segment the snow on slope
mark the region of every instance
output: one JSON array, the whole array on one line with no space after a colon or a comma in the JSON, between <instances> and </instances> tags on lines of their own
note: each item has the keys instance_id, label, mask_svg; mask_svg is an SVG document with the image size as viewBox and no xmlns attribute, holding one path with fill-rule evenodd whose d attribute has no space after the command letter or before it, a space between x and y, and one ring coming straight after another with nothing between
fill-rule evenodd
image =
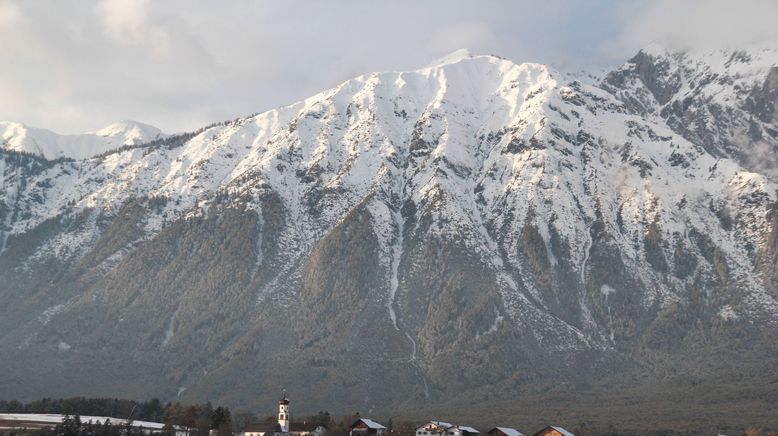
<instances>
[{"instance_id":1,"label":"snow on slope","mask_svg":"<svg viewBox=\"0 0 778 436\"><path fill-rule=\"evenodd\" d=\"M754 46L746 50L676 51L654 44L642 50L628 62L605 77L601 85L627 104L630 110L665 123L675 131L716 156L734 158L747 167L774 176L778 174L778 50L773 46Z\"/></svg>"},{"instance_id":2,"label":"snow on slope","mask_svg":"<svg viewBox=\"0 0 778 436\"><path fill-rule=\"evenodd\" d=\"M679 73L682 77L681 87L678 91L678 97L683 98L694 92L704 80L708 82L706 86L699 90L709 97L718 99L724 102L736 100L741 96L738 92L764 80L770 68L778 66L778 48L769 45L748 47L748 50L735 50L731 49L675 51L657 44L652 44L644 49L643 52L656 58L673 59L677 61L669 68L683 70ZM712 80L707 81L707 77L712 77Z\"/></svg>"},{"instance_id":3,"label":"snow on slope","mask_svg":"<svg viewBox=\"0 0 778 436\"><path fill-rule=\"evenodd\" d=\"M20 123L0 121L0 140L4 149L35 154L50 159L64 158L81 159L97 155L124 145L136 145L148 142L163 137L162 132L155 127L133 121L126 121L112 124L100 130L83 134L61 135L45 129L30 127Z\"/></svg>"},{"instance_id":4,"label":"snow on slope","mask_svg":"<svg viewBox=\"0 0 778 436\"><path fill-rule=\"evenodd\" d=\"M400 212L407 203L432 217L431 234L460 241L496 270L507 312L518 325L533 325L540 338L561 347L599 346L612 341L589 313L585 285L577 290L584 319L583 328L561 322L546 309L541 291L535 287L520 257L524 225L535 225L547 248L548 264L557 264L551 240L554 232L569 244L571 256L583 280L598 280L587 275L592 223L598 222L609 232L628 267L649 290L641 298L645 306L679 300L686 281L650 269L642 241L653 225L660 230L670 268L676 244L695 245L687 238L691 230L707 236L726 253L728 266L750 297L746 310L778 319L778 305L751 272L749 248L761 244L767 205L775 200L776 186L759 174L745 171L733 161L715 157L676 134L658 119L637 116L607 91L579 82L563 80L562 75L540 64L517 64L498 57L457 55L418 71L367 74L298 103L223 125L207 128L179 147L136 148L78 162L64 162L46 169L22 186L6 176L5 191L18 190L18 217L6 223L5 234L21 234L49 218L92 207L111 216L128 199L156 196L168 199L164 206L148 213L143 222L147 239L175 219L202 213L220 192L249 199L249 208L261 209L261 193L274 192L281 198L292 225L279 238L292 257L300 256L354 208L366 201L389 274L385 306L395 326L402 328L403 310L395 305L398 259L403 253L403 236L419 229ZM96 239L96 225L54 238L48 248L51 253L74 253ZM737 231L724 230L712 208L738 210ZM618 296L614 283L604 285ZM700 261L700 271L713 268Z\"/></svg>"},{"instance_id":5,"label":"snow on slope","mask_svg":"<svg viewBox=\"0 0 778 436\"><path fill-rule=\"evenodd\" d=\"M640 65L644 59L652 59L654 71L638 71L638 75L626 75L627 81L619 84L617 93L624 92L639 93L641 89L654 87L655 95L645 99L644 103L647 111L657 113L674 101L679 101L692 97L701 97L706 100L725 106L742 106L754 86L759 86L763 83L771 68L778 66L778 49L770 46L760 46L752 47L747 50L696 50L682 51L674 50L658 44L651 44L642 50L631 60L611 73L612 79L605 79L607 85L615 85L613 80L633 71L637 68L648 70L648 66Z\"/></svg>"}]
</instances>

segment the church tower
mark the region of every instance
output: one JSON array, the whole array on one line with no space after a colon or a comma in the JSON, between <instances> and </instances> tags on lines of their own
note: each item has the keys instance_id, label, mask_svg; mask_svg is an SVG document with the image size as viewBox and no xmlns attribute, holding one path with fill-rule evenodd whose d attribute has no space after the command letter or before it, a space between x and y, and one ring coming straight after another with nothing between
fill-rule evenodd
<instances>
[{"instance_id":1,"label":"church tower","mask_svg":"<svg viewBox=\"0 0 778 436\"><path fill-rule=\"evenodd\" d=\"M285 393L283 398L279 400L279 405L278 424L280 428L280 432L285 433L289 432L290 417L290 413L289 406L290 402Z\"/></svg>"}]
</instances>

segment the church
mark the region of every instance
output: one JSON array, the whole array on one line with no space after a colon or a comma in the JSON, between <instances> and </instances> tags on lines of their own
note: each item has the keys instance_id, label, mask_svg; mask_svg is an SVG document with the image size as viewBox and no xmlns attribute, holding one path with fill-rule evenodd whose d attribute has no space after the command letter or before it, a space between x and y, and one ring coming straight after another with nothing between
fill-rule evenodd
<instances>
[{"instance_id":1,"label":"church","mask_svg":"<svg viewBox=\"0 0 778 436\"><path fill-rule=\"evenodd\" d=\"M325 426L319 424L291 423L290 401L285 394L279 401L278 418L276 423L269 422L250 425L242 432L237 434L240 436L324 436L327 430Z\"/></svg>"}]
</instances>

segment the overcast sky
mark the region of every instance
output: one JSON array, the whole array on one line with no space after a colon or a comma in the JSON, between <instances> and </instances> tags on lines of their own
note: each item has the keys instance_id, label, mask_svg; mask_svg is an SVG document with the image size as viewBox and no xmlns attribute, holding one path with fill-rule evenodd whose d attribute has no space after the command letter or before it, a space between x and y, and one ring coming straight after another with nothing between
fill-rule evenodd
<instances>
[{"instance_id":1,"label":"overcast sky","mask_svg":"<svg viewBox=\"0 0 778 436\"><path fill-rule=\"evenodd\" d=\"M736 46L766 39L778 41L778 1L656 0L425 1L421 0L350 1L148 0L0 0L0 118L68 133L96 130L116 120L133 119L155 125L168 132L191 130L208 123L266 110L310 96L359 74L373 71L414 69L461 47L477 54L497 54L518 62L542 62L566 69L593 69L621 63L651 41L677 45Z\"/></svg>"}]
</instances>

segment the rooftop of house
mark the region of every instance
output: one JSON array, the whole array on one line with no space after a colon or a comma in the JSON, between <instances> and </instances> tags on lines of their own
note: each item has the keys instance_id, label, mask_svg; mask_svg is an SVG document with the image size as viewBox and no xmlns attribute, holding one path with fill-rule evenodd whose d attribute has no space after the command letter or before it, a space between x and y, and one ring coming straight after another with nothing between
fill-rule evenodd
<instances>
[{"instance_id":1,"label":"rooftop of house","mask_svg":"<svg viewBox=\"0 0 778 436\"><path fill-rule=\"evenodd\" d=\"M496 430L498 430L507 436L524 436L522 433L517 430L513 428L507 427L495 427Z\"/></svg>"},{"instance_id":2,"label":"rooftop of house","mask_svg":"<svg viewBox=\"0 0 778 436\"><path fill-rule=\"evenodd\" d=\"M386 427L370 419L366 418L361 418L355 422L351 427L353 428L355 426L360 422L364 423L368 428L375 429L385 429Z\"/></svg>"}]
</instances>

